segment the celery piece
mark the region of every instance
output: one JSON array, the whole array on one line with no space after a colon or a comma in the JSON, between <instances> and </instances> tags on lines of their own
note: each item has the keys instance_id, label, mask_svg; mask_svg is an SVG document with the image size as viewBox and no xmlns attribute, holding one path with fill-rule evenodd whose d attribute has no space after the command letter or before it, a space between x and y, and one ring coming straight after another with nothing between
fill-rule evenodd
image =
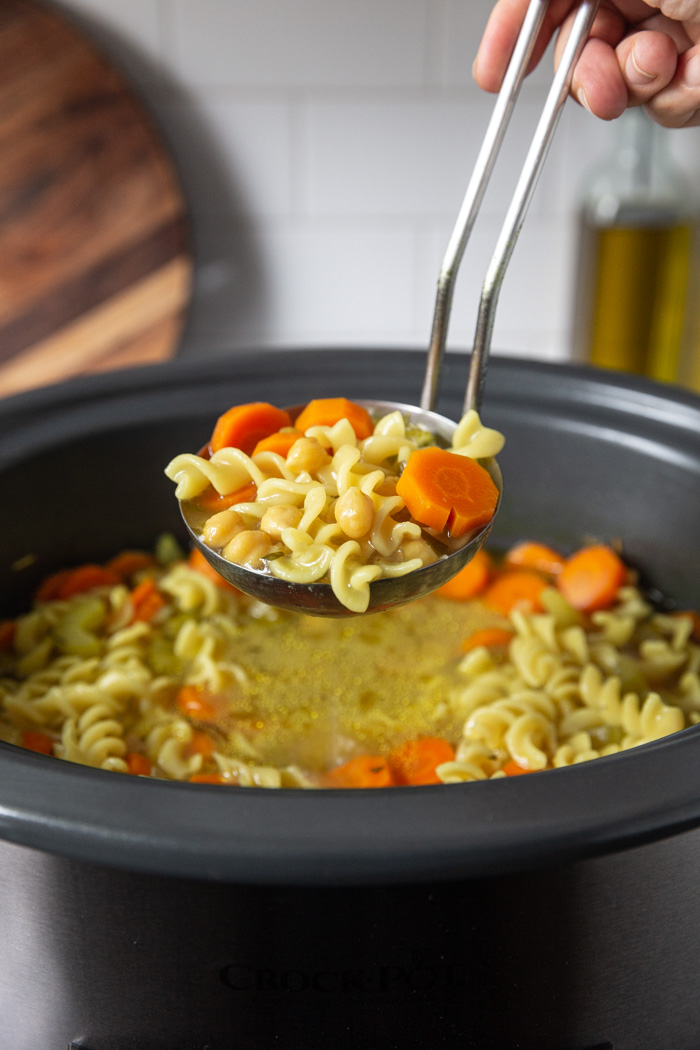
<instances>
[{"instance_id":1,"label":"celery piece","mask_svg":"<svg viewBox=\"0 0 700 1050\"><path fill-rule=\"evenodd\" d=\"M163 533L157 539L155 545L155 556L158 562L162 565L168 565L174 562L180 561L185 558L185 554L177 540L171 533Z\"/></svg>"},{"instance_id":2,"label":"celery piece","mask_svg":"<svg viewBox=\"0 0 700 1050\"><path fill-rule=\"evenodd\" d=\"M161 635L155 634L150 643L147 652L147 660L154 673L158 675L176 676L182 674L183 666L181 659L173 652L172 642Z\"/></svg>"},{"instance_id":3,"label":"celery piece","mask_svg":"<svg viewBox=\"0 0 700 1050\"><path fill-rule=\"evenodd\" d=\"M106 605L100 597L89 596L72 601L66 612L58 619L52 632L55 643L65 654L89 657L99 655L102 644L97 632L104 622L106 617Z\"/></svg>"}]
</instances>

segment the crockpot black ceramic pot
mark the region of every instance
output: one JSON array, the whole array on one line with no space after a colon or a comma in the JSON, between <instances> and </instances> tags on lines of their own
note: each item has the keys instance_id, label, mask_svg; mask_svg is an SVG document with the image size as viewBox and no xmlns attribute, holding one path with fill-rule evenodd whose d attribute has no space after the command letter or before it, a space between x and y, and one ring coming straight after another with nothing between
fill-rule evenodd
<instances>
[{"instance_id":1,"label":"crockpot black ceramic pot","mask_svg":"<svg viewBox=\"0 0 700 1050\"><path fill-rule=\"evenodd\" d=\"M0 1050L330 1050L516 1050L696 1050L700 1044L700 874L700 726L620 756L533 776L462 785L363 792L234 790L138 779L72 765L0 744ZM201 447L217 414L234 402L259 399L295 404L314 396L380 397L411 403L418 400L424 357L411 351L256 352L206 364L185 362L77 381L5 400L0 407L0 616L19 612L40 577L61 565L107 557L124 546L148 546L165 529L181 533L178 508L162 468L175 452ZM571 549L587 538L618 539L648 585L674 596L681 607L700 603L697 542L700 519L700 402L687 393L586 370L496 358L490 368L483 419L506 433L503 506L492 539L503 546L526 536ZM457 416L466 377L466 360L454 354L446 363L441 411Z\"/></svg>"}]
</instances>

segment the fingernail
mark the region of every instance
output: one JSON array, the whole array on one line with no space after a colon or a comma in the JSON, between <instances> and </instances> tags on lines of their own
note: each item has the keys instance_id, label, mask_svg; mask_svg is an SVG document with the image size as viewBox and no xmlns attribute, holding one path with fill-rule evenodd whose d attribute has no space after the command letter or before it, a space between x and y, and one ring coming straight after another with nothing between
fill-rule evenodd
<instances>
[{"instance_id":1,"label":"fingernail","mask_svg":"<svg viewBox=\"0 0 700 1050\"><path fill-rule=\"evenodd\" d=\"M472 76L475 81L477 78L477 69L479 58L478 53L474 61L472 67Z\"/></svg>"},{"instance_id":2,"label":"fingernail","mask_svg":"<svg viewBox=\"0 0 700 1050\"><path fill-rule=\"evenodd\" d=\"M656 78L656 74L647 72L639 64L635 52L635 47L630 52L626 65L626 72L627 78L630 83L639 83L640 79L644 84Z\"/></svg>"},{"instance_id":3,"label":"fingernail","mask_svg":"<svg viewBox=\"0 0 700 1050\"><path fill-rule=\"evenodd\" d=\"M583 88L579 88L577 92L577 99L582 106L590 113L593 113L587 101L585 90Z\"/></svg>"},{"instance_id":4,"label":"fingernail","mask_svg":"<svg viewBox=\"0 0 700 1050\"><path fill-rule=\"evenodd\" d=\"M689 59L685 66L684 75L684 79L687 85L693 87L700 87L700 52Z\"/></svg>"}]
</instances>

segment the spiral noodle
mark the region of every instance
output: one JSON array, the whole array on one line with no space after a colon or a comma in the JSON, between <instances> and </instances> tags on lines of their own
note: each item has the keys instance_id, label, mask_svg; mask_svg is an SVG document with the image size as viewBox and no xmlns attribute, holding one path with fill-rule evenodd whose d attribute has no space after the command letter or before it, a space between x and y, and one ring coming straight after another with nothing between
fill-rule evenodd
<instances>
[{"instance_id":1,"label":"spiral noodle","mask_svg":"<svg viewBox=\"0 0 700 1050\"><path fill-rule=\"evenodd\" d=\"M106 701L101 703L95 703L88 707L78 719L68 718L64 724L61 735L61 749L58 755L70 761L116 771L126 772L128 768L123 759L127 749L123 736L123 722L116 715L121 713L119 707Z\"/></svg>"},{"instance_id":2,"label":"spiral noodle","mask_svg":"<svg viewBox=\"0 0 700 1050\"><path fill-rule=\"evenodd\" d=\"M437 775L443 783L460 783L479 780L484 780L490 777L497 771L498 763L494 752L486 746L477 742L462 742L456 752L455 760L441 764L437 769Z\"/></svg>"},{"instance_id":3,"label":"spiral noodle","mask_svg":"<svg viewBox=\"0 0 700 1050\"><path fill-rule=\"evenodd\" d=\"M183 719L174 718L154 727L147 735L145 741L145 753L157 766L173 779L184 780L199 772L202 766L202 755L188 751L193 739L193 727Z\"/></svg>"},{"instance_id":4,"label":"spiral noodle","mask_svg":"<svg viewBox=\"0 0 700 1050\"><path fill-rule=\"evenodd\" d=\"M626 737L635 742L653 740L684 728L683 713L679 707L665 704L658 693L651 692L644 698L631 691L623 694L619 677L604 678L598 668L590 665L583 670L581 677L581 693L584 703L598 711L606 724L621 727Z\"/></svg>"},{"instance_id":5,"label":"spiral noodle","mask_svg":"<svg viewBox=\"0 0 700 1050\"><path fill-rule=\"evenodd\" d=\"M237 607L237 600L232 591L226 591L201 573L193 570L185 563L174 566L167 575L160 580L160 589L171 597L177 610L184 613L199 613L206 617L218 612L228 612L235 614Z\"/></svg>"},{"instance_id":6,"label":"spiral noodle","mask_svg":"<svg viewBox=\"0 0 700 1050\"><path fill-rule=\"evenodd\" d=\"M199 495L211 484L221 496L235 491L251 481L258 487L265 481L265 475L258 465L239 449L225 448L216 452L208 459L189 453L182 454L174 458L164 472L172 480L176 482L176 497L181 500L192 499Z\"/></svg>"},{"instance_id":7,"label":"spiral noodle","mask_svg":"<svg viewBox=\"0 0 700 1050\"><path fill-rule=\"evenodd\" d=\"M472 409L467 412L458 425L453 438L453 448L455 452L476 459L493 457L499 454L505 443L505 438L500 432L482 425L477 412Z\"/></svg>"},{"instance_id":8,"label":"spiral noodle","mask_svg":"<svg viewBox=\"0 0 700 1050\"><path fill-rule=\"evenodd\" d=\"M382 557L387 558L394 554L409 539L419 539L423 530L415 522L405 521L399 522L391 515L403 509L403 501L399 496L385 498L375 514L374 523L370 535L370 543Z\"/></svg>"},{"instance_id":9,"label":"spiral noodle","mask_svg":"<svg viewBox=\"0 0 700 1050\"><path fill-rule=\"evenodd\" d=\"M369 584L381 575L380 566L363 564L358 558L360 547L357 542L348 540L337 551L333 559L330 569L331 586L341 602L353 612L364 612L369 604Z\"/></svg>"},{"instance_id":10,"label":"spiral noodle","mask_svg":"<svg viewBox=\"0 0 700 1050\"><path fill-rule=\"evenodd\" d=\"M233 681L245 685L246 677L245 670L233 661L225 659L228 648L221 622L212 618L203 622L185 621L180 628L174 640L173 647L174 655L182 658L186 663L188 668L185 678L186 682L216 693L226 690Z\"/></svg>"}]
</instances>

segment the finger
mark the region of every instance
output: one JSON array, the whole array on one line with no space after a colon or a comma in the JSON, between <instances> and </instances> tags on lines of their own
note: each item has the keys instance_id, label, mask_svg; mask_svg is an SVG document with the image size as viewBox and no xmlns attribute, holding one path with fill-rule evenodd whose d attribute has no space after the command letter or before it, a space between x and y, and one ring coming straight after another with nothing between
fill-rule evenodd
<instances>
[{"instance_id":1,"label":"finger","mask_svg":"<svg viewBox=\"0 0 700 1050\"><path fill-rule=\"evenodd\" d=\"M607 4L602 4L597 13L589 35L589 39L600 39L614 47L618 45L625 35L629 28L629 23L615 4L614 7ZM555 58L557 64L574 24L576 12L572 12L563 23L559 36L556 43Z\"/></svg>"},{"instance_id":2,"label":"finger","mask_svg":"<svg viewBox=\"0 0 700 1050\"><path fill-rule=\"evenodd\" d=\"M601 7L596 17L588 40L574 70L570 94L583 106L599 118L609 120L618 118L628 105L628 93L614 49L623 41L628 27L626 20L618 8L605 3ZM574 17L573 12L563 24L555 45L555 64L557 67L573 25Z\"/></svg>"},{"instance_id":3,"label":"finger","mask_svg":"<svg viewBox=\"0 0 700 1050\"><path fill-rule=\"evenodd\" d=\"M698 21L698 11L697 0L646 0L650 7L658 9L669 18L675 21L684 21L692 23Z\"/></svg>"},{"instance_id":4,"label":"finger","mask_svg":"<svg viewBox=\"0 0 700 1050\"><path fill-rule=\"evenodd\" d=\"M588 40L576 65L572 79L571 94L582 105L597 116L606 120L614 119L624 111L627 103L627 92L614 50L623 39L627 27L625 20L617 9L603 4L598 12ZM565 21L557 38L554 54L555 68L558 66L573 25L574 17L573 12Z\"/></svg>"},{"instance_id":5,"label":"finger","mask_svg":"<svg viewBox=\"0 0 700 1050\"><path fill-rule=\"evenodd\" d=\"M678 57L676 45L672 39L664 33L644 31L627 36L616 48L619 68L628 93L628 106L636 106L644 104L670 83L676 72Z\"/></svg>"},{"instance_id":6,"label":"finger","mask_svg":"<svg viewBox=\"0 0 700 1050\"><path fill-rule=\"evenodd\" d=\"M669 84L648 100L645 107L650 116L658 123L668 127L683 127L700 126L700 45L696 45L678 57L678 65L674 76Z\"/></svg>"},{"instance_id":7,"label":"finger","mask_svg":"<svg viewBox=\"0 0 700 1050\"><path fill-rule=\"evenodd\" d=\"M525 0L515 4L509 0L499 0L491 12L480 43L474 63L472 72L478 86L487 91L494 92L499 90L521 24L524 18L527 4Z\"/></svg>"},{"instance_id":8,"label":"finger","mask_svg":"<svg viewBox=\"0 0 700 1050\"><path fill-rule=\"evenodd\" d=\"M698 7L697 0L613 0L616 4L631 21L636 22L641 21L644 15L637 15L637 11L646 8L648 13L658 11L668 19L678 23L686 22L698 22Z\"/></svg>"},{"instance_id":9,"label":"finger","mask_svg":"<svg viewBox=\"0 0 700 1050\"><path fill-rule=\"evenodd\" d=\"M484 91L497 92L500 88L528 7L528 0L498 0L490 15L481 40L473 68L473 75L477 83ZM576 0L552 0L548 7L528 71L537 65L553 34L574 4Z\"/></svg>"},{"instance_id":10,"label":"finger","mask_svg":"<svg viewBox=\"0 0 700 1050\"><path fill-rule=\"evenodd\" d=\"M600 39L591 39L587 43L575 68L570 92L578 102L596 116L605 120L612 120L620 116L627 106L628 100L627 87L622 75L615 50L611 45Z\"/></svg>"},{"instance_id":11,"label":"finger","mask_svg":"<svg viewBox=\"0 0 700 1050\"><path fill-rule=\"evenodd\" d=\"M694 30L692 25L674 21L661 14L655 14L635 24L635 31L650 30L663 33L674 41L678 53L682 53L692 46L693 40L689 34ZM695 25L696 32L700 32L700 25Z\"/></svg>"},{"instance_id":12,"label":"finger","mask_svg":"<svg viewBox=\"0 0 700 1050\"><path fill-rule=\"evenodd\" d=\"M655 12L660 10L660 0L619 0L614 0L614 7L618 9L629 25L636 26L644 20L654 16ZM605 4L610 0L603 0ZM665 21L671 21L669 18Z\"/></svg>"}]
</instances>

